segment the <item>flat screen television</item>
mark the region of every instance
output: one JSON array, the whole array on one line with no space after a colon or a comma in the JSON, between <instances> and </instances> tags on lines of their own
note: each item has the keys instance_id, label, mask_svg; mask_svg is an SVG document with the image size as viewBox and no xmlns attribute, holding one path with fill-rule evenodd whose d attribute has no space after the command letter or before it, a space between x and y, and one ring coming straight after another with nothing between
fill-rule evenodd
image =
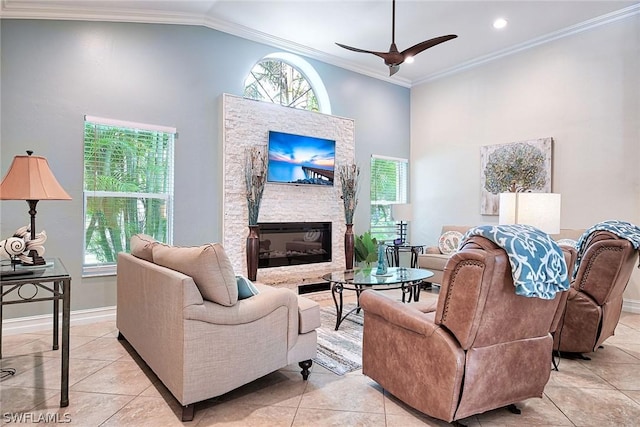
<instances>
[{"instance_id":1,"label":"flat screen television","mask_svg":"<svg viewBox=\"0 0 640 427\"><path fill-rule=\"evenodd\" d=\"M274 131L269 131L268 140L268 161L267 182L276 183L283 183L301 185L325 185L332 186L334 181L335 147L335 140L292 134Z\"/></svg>"}]
</instances>

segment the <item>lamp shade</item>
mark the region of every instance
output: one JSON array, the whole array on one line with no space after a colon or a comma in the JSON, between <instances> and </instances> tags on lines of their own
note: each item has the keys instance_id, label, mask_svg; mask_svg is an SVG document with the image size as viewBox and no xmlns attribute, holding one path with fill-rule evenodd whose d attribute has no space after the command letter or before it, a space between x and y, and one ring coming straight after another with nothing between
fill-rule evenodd
<instances>
[{"instance_id":1,"label":"lamp shade","mask_svg":"<svg viewBox=\"0 0 640 427\"><path fill-rule=\"evenodd\" d=\"M410 221L413 219L412 214L412 204L392 204L392 216L395 221Z\"/></svg>"},{"instance_id":2,"label":"lamp shade","mask_svg":"<svg viewBox=\"0 0 640 427\"><path fill-rule=\"evenodd\" d=\"M499 224L524 224L533 226L549 234L558 234L560 230L561 200L561 195L556 193L535 193L522 192L518 193L500 193Z\"/></svg>"},{"instance_id":3,"label":"lamp shade","mask_svg":"<svg viewBox=\"0 0 640 427\"><path fill-rule=\"evenodd\" d=\"M46 158L39 156L32 156L29 150L27 155L20 155L15 157L7 173L0 184L0 200L71 200L69 194L63 189L54 176L50 168Z\"/></svg>"}]
</instances>

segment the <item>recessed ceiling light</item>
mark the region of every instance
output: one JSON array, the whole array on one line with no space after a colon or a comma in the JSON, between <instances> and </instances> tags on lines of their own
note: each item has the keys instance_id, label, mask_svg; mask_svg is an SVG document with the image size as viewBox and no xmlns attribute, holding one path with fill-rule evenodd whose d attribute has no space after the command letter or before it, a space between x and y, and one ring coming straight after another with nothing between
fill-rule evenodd
<instances>
[{"instance_id":1,"label":"recessed ceiling light","mask_svg":"<svg viewBox=\"0 0 640 427\"><path fill-rule=\"evenodd\" d=\"M507 25L507 20L503 18L497 18L493 23L493 27L496 29L501 29L506 27Z\"/></svg>"},{"instance_id":2,"label":"recessed ceiling light","mask_svg":"<svg viewBox=\"0 0 640 427\"><path fill-rule=\"evenodd\" d=\"M407 57L404 61L405 63L410 64L414 62L414 57L410 56L411 57Z\"/></svg>"}]
</instances>

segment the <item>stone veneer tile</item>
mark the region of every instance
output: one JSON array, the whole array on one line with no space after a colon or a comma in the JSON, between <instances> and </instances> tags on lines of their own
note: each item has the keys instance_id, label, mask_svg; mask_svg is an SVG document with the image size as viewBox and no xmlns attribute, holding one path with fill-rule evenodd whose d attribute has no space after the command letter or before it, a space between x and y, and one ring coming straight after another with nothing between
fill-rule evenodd
<instances>
[{"instance_id":1,"label":"stone veneer tile","mask_svg":"<svg viewBox=\"0 0 640 427\"><path fill-rule=\"evenodd\" d=\"M250 100L237 96L225 94L223 100L224 175L222 192L224 196L223 235L223 244L236 272L246 272L245 240L248 233L247 208L245 196L244 162L246 149L253 146L267 147L268 130L273 130L336 140L335 165L353 163L355 156L355 125L354 120ZM344 233L346 229L339 182L336 174L333 186L303 187L292 185L267 184L264 190L258 222L332 222L332 262L262 269L258 270L258 281L269 284L296 283L305 278L320 278L326 271L344 269Z\"/></svg>"}]
</instances>

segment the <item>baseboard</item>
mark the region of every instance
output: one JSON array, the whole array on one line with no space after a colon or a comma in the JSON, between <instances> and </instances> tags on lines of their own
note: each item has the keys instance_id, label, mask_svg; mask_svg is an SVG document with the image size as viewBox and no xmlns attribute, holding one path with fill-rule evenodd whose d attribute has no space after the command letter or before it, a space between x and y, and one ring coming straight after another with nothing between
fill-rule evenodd
<instances>
[{"instance_id":1,"label":"baseboard","mask_svg":"<svg viewBox=\"0 0 640 427\"><path fill-rule=\"evenodd\" d=\"M640 301L636 300L623 299L623 304L622 311L632 313L636 314L640 314Z\"/></svg>"},{"instance_id":2,"label":"baseboard","mask_svg":"<svg viewBox=\"0 0 640 427\"><path fill-rule=\"evenodd\" d=\"M2 325L2 335L10 335L40 331L52 328L52 314L46 314L40 315L3 320ZM70 322L71 326L75 325L95 323L100 321L113 320L116 318L116 306L106 307L72 311L70 314Z\"/></svg>"}]
</instances>

